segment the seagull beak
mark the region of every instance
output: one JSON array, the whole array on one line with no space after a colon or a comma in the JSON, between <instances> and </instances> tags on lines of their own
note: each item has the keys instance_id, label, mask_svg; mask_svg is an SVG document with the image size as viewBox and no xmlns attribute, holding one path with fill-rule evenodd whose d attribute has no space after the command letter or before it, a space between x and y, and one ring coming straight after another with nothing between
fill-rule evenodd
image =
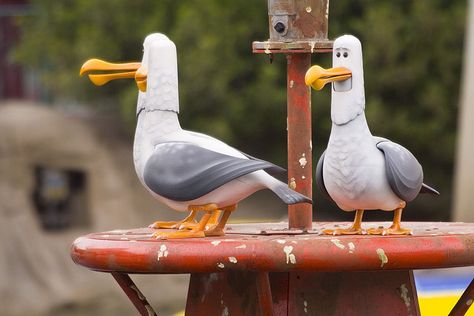
<instances>
[{"instance_id":1,"label":"seagull beak","mask_svg":"<svg viewBox=\"0 0 474 316\"><path fill-rule=\"evenodd\" d=\"M98 71L110 72L111 73L88 74L90 80L97 86L101 86L107 83L112 80L126 78L135 78L136 76L137 70L141 67L141 63L137 62L125 63L110 63L102 60L96 59L90 59L83 64L80 70L80 76L91 72Z\"/></svg>"},{"instance_id":2,"label":"seagull beak","mask_svg":"<svg viewBox=\"0 0 474 316\"><path fill-rule=\"evenodd\" d=\"M305 78L305 84L312 87L316 90L321 90L327 83L337 81L342 81L347 79L352 76L352 72L348 69L344 67L339 67L335 68L325 69L317 65L310 68L306 73Z\"/></svg>"},{"instance_id":3,"label":"seagull beak","mask_svg":"<svg viewBox=\"0 0 474 316\"><path fill-rule=\"evenodd\" d=\"M147 82L147 72L146 67L142 66L136 71L135 75L135 79L138 89L142 92L146 92Z\"/></svg>"}]
</instances>

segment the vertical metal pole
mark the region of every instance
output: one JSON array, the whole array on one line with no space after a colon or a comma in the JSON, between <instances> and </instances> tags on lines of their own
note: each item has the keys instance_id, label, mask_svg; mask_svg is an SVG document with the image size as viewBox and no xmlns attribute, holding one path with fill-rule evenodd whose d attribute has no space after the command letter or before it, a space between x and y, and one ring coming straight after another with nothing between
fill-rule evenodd
<instances>
[{"instance_id":1,"label":"vertical metal pole","mask_svg":"<svg viewBox=\"0 0 474 316\"><path fill-rule=\"evenodd\" d=\"M474 299L474 279L473 279L458 301L451 311L449 315L450 316L458 316L465 315L473 303Z\"/></svg>"},{"instance_id":2,"label":"vertical metal pole","mask_svg":"<svg viewBox=\"0 0 474 316\"><path fill-rule=\"evenodd\" d=\"M262 316L274 316L273 310L273 306L272 295L269 278L268 272L257 272L257 278L256 282L258 299L261 310Z\"/></svg>"},{"instance_id":3,"label":"vertical metal pole","mask_svg":"<svg viewBox=\"0 0 474 316\"><path fill-rule=\"evenodd\" d=\"M305 85L304 76L307 70L311 65L311 53L295 53L287 55L287 104L288 120L287 124L288 132L288 174L289 186L293 189L309 197L312 197L312 152L311 129L311 100L310 89ZM312 228L312 205L306 203L293 205L288 206L289 224L289 228L307 230Z\"/></svg>"}]
</instances>

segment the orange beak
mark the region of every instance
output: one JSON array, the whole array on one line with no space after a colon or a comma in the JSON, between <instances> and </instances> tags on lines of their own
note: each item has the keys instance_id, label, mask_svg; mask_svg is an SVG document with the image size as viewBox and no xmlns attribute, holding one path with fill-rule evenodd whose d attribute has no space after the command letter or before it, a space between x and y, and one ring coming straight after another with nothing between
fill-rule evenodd
<instances>
[{"instance_id":1,"label":"orange beak","mask_svg":"<svg viewBox=\"0 0 474 316\"><path fill-rule=\"evenodd\" d=\"M87 73L90 79L96 86L101 86L113 80L127 78L135 78L137 85L141 91L146 91L146 71L143 70L140 62L121 63L112 63L97 59L90 59L83 64L80 70L80 77ZM109 73L88 74L91 72L111 72ZM138 71L142 69L141 72Z\"/></svg>"},{"instance_id":2,"label":"orange beak","mask_svg":"<svg viewBox=\"0 0 474 316\"><path fill-rule=\"evenodd\" d=\"M316 90L321 90L327 83L337 81L342 81L347 79L352 76L352 72L348 69L343 67L339 67L335 68L325 69L317 65L310 68L306 73L305 78L305 84L312 87Z\"/></svg>"}]
</instances>

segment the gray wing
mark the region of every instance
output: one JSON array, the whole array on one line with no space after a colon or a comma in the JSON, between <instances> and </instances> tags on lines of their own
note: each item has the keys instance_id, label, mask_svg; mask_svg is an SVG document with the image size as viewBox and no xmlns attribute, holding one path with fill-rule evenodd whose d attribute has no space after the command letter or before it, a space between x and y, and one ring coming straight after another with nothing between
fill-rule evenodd
<instances>
[{"instance_id":1,"label":"gray wing","mask_svg":"<svg viewBox=\"0 0 474 316\"><path fill-rule=\"evenodd\" d=\"M405 201L412 201L419 193L423 183L423 172L422 167L414 156L405 148L400 145L390 141L385 140L376 144L377 148L383 152L385 157L386 173L389 184L396 195Z\"/></svg>"},{"instance_id":2,"label":"gray wing","mask_svg":"<svg viewBox=\"0 0 474 316\"><path fill-rule=\"evenodd\" d=\"M326 188L325 187L323 175L323 169L325 154L325 150L320 157L317 164L315 176L316 176L316 184L323 196L329 200L334 202L332 198L330 196Z\"/></svg>"},{"instance_id":3,"label":"gray wing","mask_svg":"<svg viewBox=\"0 0 474 316\"><path fill-rule=\"evenodd\" d=\"M272 166L264 170L271 175L276 176L283 174L285 174L287 170L279 166L272 164ZM243 152L240 152L248 158L252 160L259 161L264 161L260 159L252 156ZM268 161L267 163L269 163Z\"/></svg>"},{"instance_id":4,"label":"gray wing","mask_svg":"<svg viewBox=\"0 0 474 316\"><path fill-rule=\"evenodd\" d=\"M228 182L242 176L255 171L274 167L274 165L265 161L239 158L226 155L209 150L190 143L180 142L166 142L155 146L155 150L153 154L147 162L144 171L144 182L152 191L166 198L177 201L187 201L196 199L210 192Z\"/></svg>"}]
</instances>

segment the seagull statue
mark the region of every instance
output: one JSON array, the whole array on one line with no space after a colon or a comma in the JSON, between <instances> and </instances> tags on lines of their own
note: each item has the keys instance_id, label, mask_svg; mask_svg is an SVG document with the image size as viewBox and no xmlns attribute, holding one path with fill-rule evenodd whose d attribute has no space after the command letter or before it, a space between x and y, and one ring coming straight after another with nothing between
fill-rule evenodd
<instances>
[{"instance_id":1,"label":"seagull statue","mask_svg":"<svg viewBox=\"0 0 474 316\"><path fill-rule=\"evenodd\" d=\"M332 126L327 148L318 161L316 172L317 185L323 194L338 205L344 211L356 211L355 220L351 227L344 229L327 229L322 233L333 235L370 234L393 235L410 235L412 230L401 227L401 216L407 202L412 201L420 193L440 194L436 190L424 184L422 167L415 157L406 149L400 145L384 138L373 136L369 129L364 112L365 102L362 49L360 41L356 37L349 35L344 35L334 40L333 53L333 68L325 69L317 65L310 67L305 76L306 84L320 91L327 83L332 82L331 116ZM394 211L393 224L388 228L378 228L363 230L361 224L364 210L375 210Z\"/></svg>"},{"instance_id":2,"label":"seagull statue","mask_svg":"<svg viewBox=\"0 0 474 316\"><path fill-rule=\"evenodd\" d=\"M113 71L113 73L101 73L89 74L90 80L97 85L102 85L112 80L122 78L134 78L139 89L137 107L137 123L134 144L134 160L136 172L141 182L156 199L177 211L189 211L189 215L181 221L173 222L158 221L149 226L155 228L173 228L178 229L173 231L156 231L154 237L163 239L170 238L186 238L224 235L224 227L231 213L236 209L237 203L255 192L266 188L272 190L285 204L312 203L311 199L291 189L285 184L269 174L284 172L285 170L273 164L247 155L217 139L204 134L183 130L178 119L179 108L177 59L176 46L167 36L157 33L145 37L142 63L115 64L96 59L88 60L81 68L80 75L97 71ZM198 212L204 212L199 222L195 221Z\"/></svg>"}]
</instances>

